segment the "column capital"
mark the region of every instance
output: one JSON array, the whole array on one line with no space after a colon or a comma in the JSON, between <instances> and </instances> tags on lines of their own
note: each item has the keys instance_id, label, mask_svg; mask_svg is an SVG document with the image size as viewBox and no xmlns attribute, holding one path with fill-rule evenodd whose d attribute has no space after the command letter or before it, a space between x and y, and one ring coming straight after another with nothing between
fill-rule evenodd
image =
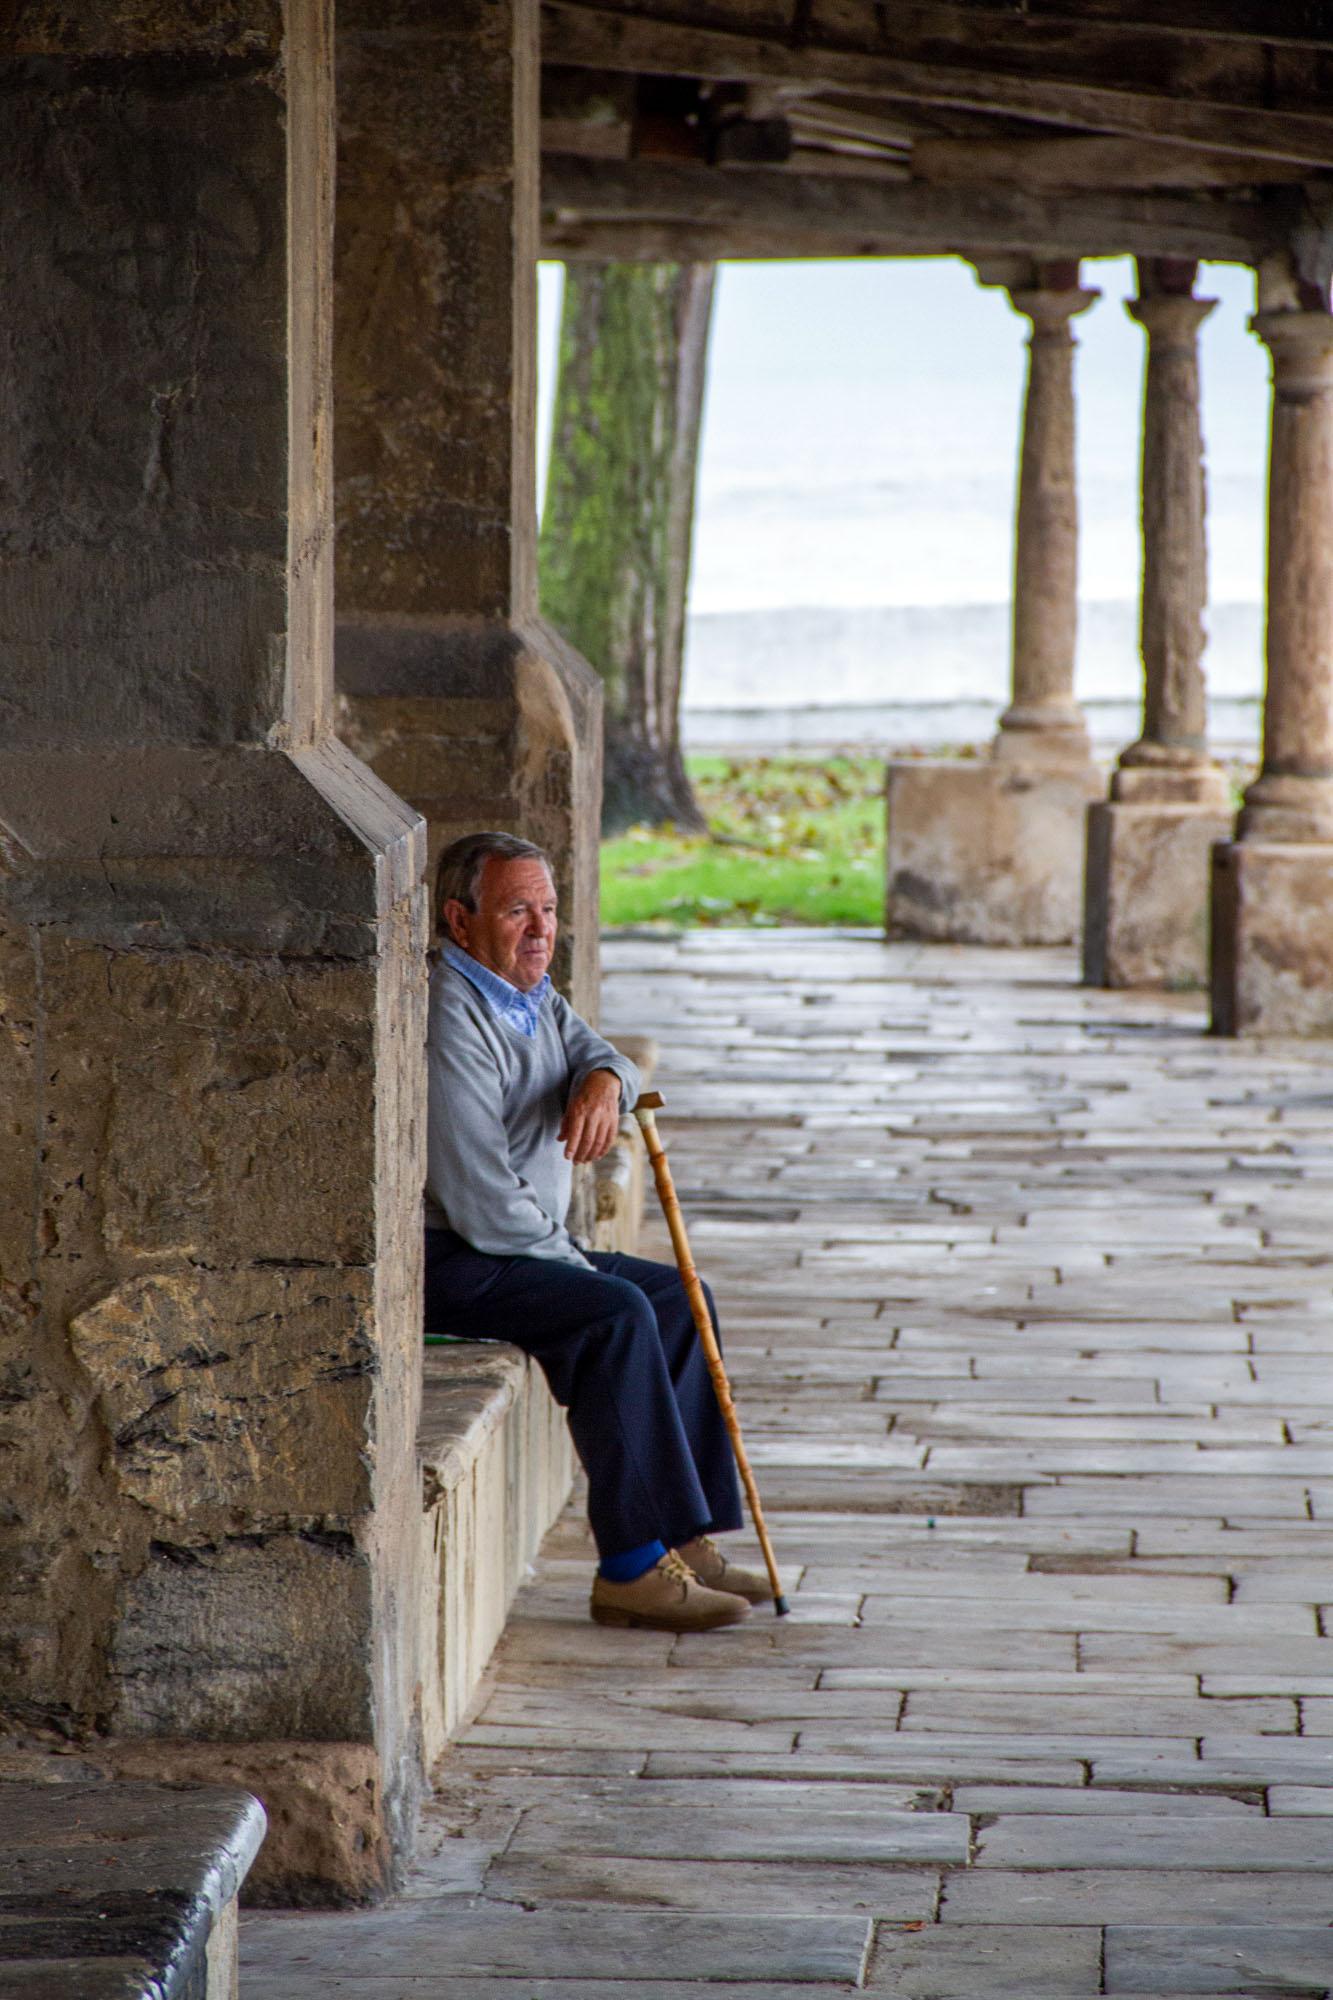
<instances>
[{"instance_id":1,"label":"column capital","mask_svg":"<svg viewBox=\"0 0 1333 2000\"><path fill-rule=\"evenodd\" d=\"M1200 327L1216 306L1218 300L1198 298L1190 295L1156 293L1138 296L1124 301L1126 313L1147 331L1153 341L1170 346L1192 347Z\"/></svg>"},{"instance_id":2,"label":"column capital","mask_svg":"<svg viewBox=\"0 0 1333 2000\"><path fill-rule=\"evenodd\" d=\"M1013 309L1032 321L1034 339L1044 336L1070 337L1068 323L1074 317L1088 310L1101 296L1100 289L1077 287L1052 291L1038 288L1011 290L1009 296Z\"/></svg>"},{"instance_id":3,"label":"column capital","mask_svg":"<svg viewBox=\"0 0 1333 2000\"><path fill-rule=\"evenodd\" d=\"M1303 310L1262 311L1252 316L1248 326L1268 348L1273 359L1273 390L1278 397L1304 396L1333 388L1333 313Z\"/></svg>"}]
</instances>

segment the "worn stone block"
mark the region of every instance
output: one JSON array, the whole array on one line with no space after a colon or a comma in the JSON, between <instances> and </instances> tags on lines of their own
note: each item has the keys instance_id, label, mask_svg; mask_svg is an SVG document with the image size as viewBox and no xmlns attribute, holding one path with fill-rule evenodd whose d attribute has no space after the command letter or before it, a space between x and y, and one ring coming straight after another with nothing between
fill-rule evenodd
<instances>
[{"instance_id":1,"label":"worn stone block","mask_svg":"<svg viewBox=\"0 0 1333 2000\"><path fill-rule=\"evenodd\" d=\"M1087 812L1083 939L1083 978L1087 985L1114 988L1151 984L1202 989L1207 985L1209 966L1208 937L1211 847L1231 836L1232 816L1224 800L1210 804L1099 800Z\"/></svg>"},{"instance_id":2,"label":"worn stone block","mask_svg":"<svg viewBox=\"0 0 1333 2000\"><path fill-rule=\"evenodd\" d=\"M70 1321L72 1354L97 1387L96 1409L110 1436L113 1475L120 1489L154 1517L153 1533L166 1538L189 1523L192 1537L285 1525L294 1517L315 1528L347 1530L372 1501L366 1454L376 1347L369 1273L349 1270L313 1274L299 1268L221 1273L192 1269L130 1279Z\"/></svg>"},{"instance_id":3,"label":"worn stone block","mask_svg":"<svg viewBox=\"0 0 1333 2000\"><path fill-rule=\"evenodd\" d=\"M887 934L1005 945L1060 944L1076 939L1081 923L1084 813L1104 783L1091 759L1066 766L940 759L890 762L887 771Z\"/></svg>"},{"instance_id":4,"label":"worn stone block","mask_svg":"<svg viewBox=\"0 0 1333 2000\"><path fill-rule=\"evenodd\" d=\"M259 1799L267 1817L267 1832L246 1880L242 1901L253 1907L331 1907L377 1901L391 1882L394 1862L387 1831L379 1755L370 1743L266 1741L244 1742L115 1739L98 1745L93 1756L100 1769L113 1778L241 1787Z\"/></svg>"},{"instance_id":5,"label":"worn stone block","mask_svg":"<svg viewBox=\"0 0 1333 2000\"><path fill-rule=\"evenodd\" d=\"M1212 885L1212 1024L1216 1033L1231 1035L1325 1036L1333 1033L1333 846L1323 843L1283 844L1254 840L1222 844L1214 850Z\"/></svg>"},{"instance_id":6,"label":"worn stone block","mask_svg":"<svg viewBox=\"0 0 1333 2000\"><path fill-rule=\"evenodd\" d=\"M111 967L110 1009L118 1025L134 1021L138 1031L115 1050L109 1070L103 1224L109 1248L131 1256L176 1254L218 1261L302 1258L364 1263L371 1249L363 1190L373 1173L375 968L268 966L266 978L187 960L171 967L129 955ZM70 998L85 1013L91 998L85 988ZM104 984L97 1020L110 1025Z\"/></svg>"},{"instance_id":7,"label":"worn stone block","mask_svg":"<svg viewBox=\"0 0 1333 2000\"><path fill-rule=\"evenodd\" d=\"M122 1583L111 1659L114 1727L126 1734L245 1739L255 1737L373 1740L374 1719L370 1653L373 1643L371 1568L349 1534L242 1536L211 1546L155 1542L143 1571Z\"/></svg>"},{"instance_id":8,"label":"worn stone block","mask_svg":"<svg viewBox=\"0 0 1333 2000\"><path fill-rule=\"evenodd\" d=\"M264 1834L264 1814L246 1792L213 1786L122 1784L29 1785L5 1785L0 1823L0 1952L5 1990L17 2000L60 2000L72 1993L91 2000L125 2000L170 1986L204 2000L235 2000L237 1989L237 1892Z\"/></svg>"}]
</instances>

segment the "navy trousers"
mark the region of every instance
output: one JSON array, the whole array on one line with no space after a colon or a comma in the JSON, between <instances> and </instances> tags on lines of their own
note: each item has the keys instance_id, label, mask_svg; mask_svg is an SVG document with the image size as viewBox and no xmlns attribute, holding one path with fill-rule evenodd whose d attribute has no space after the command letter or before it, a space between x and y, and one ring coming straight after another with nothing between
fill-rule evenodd
<instances>
[{"instance_id":1,"label":"navy trousers","mask_svg":"<svg viewBox=\"0 0 1333 2000\"><path fill-rule=\"evenodd\" d=\"M659 1539L672 1548L700 1533L738 1529L742 1518L735 1460L679 1275L674 1267L617 1254L592 1252L593 1270L537 1257L502 1258L478 1252L451 1231L426 1229L426 1331L510 1341L538 1361L557 1401L567 1410L571 1435L589 1481L588 1517L600 1556L614 1557Z\"/></svg>"}]
</instances>

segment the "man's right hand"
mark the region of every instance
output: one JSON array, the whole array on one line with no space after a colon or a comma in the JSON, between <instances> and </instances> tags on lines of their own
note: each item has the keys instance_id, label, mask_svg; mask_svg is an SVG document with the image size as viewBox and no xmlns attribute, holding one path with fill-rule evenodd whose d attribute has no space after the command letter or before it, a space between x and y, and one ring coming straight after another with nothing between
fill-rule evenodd
<instances>
[{"instance_id":1,"label":"man's right hand","mask_svg":"<svg viewBox=\"0 0 1333 2000\"><path fill-rule=\"evenodd\" d=\"M620 1078L611 1070L599 1069L590 1073L568 1103L557 1137L564 1146L566 1158L575 1163L588 1163L601 1158L608 1152L618 1136L621 1089Z\"/></svg>"}]
</instances>

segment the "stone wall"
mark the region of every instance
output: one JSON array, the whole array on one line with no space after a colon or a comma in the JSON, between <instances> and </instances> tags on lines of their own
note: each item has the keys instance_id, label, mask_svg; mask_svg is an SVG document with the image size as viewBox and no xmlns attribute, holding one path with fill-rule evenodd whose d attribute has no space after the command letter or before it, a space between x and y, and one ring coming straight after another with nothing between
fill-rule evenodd
<instances>
[{"instance_id":1,"label":"stone wall","mask_svg":"<svg viewBox=\"0 0 1333 2000\"><path fill-rule=\"evenodd\" d=\"M422 822L332 736L331 391L332 26L321 0L290 0L284 24L276 8L75 10L11 28L0 150L6 420L0 447L0 1102L0 1444L5 1472L0 1510L0 1704L12 1719L86 1740L140 1741L145 1773L225 1743L257 1790L292 1738L359 1760L374 1824L328 1862L332 1893L373 1893L410 1830L420 1771L417 1466L424 899Z\"/></svg>"},{"instance_id":2,"label":"stone wall","mask_svg":"<svg viewBox=\"0 0 1333 2000\"><path fill-rule=\"evenodd\" d=\"M544 844L554 859L563 923L553 975L582 1011L595 1017L597 1001L598 843L601 790L601 686L585 661L537 616L535 437L538 74L535 0L467 0L443 10L428 0L347 0L339 10L339 149L336 310L339 730L348 744L428 819L431 861L452 837L488 825Z\"/></svg>"}]
</instances>

